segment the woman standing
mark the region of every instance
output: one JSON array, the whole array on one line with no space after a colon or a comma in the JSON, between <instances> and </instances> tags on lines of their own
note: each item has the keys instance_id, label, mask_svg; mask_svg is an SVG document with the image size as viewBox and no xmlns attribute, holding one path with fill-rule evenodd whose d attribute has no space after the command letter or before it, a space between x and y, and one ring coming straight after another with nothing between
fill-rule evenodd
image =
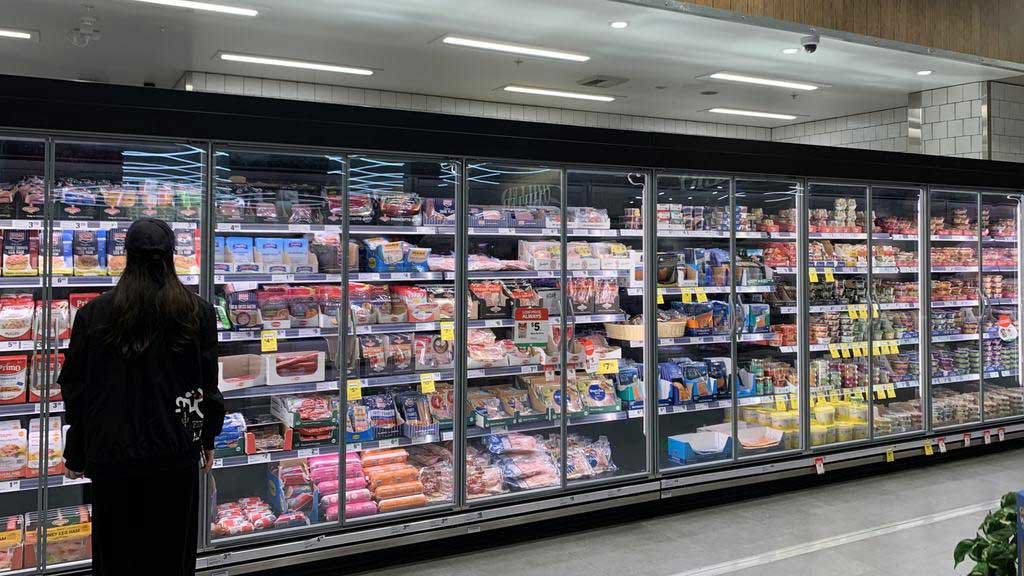
<instances>
[{"instance_id":1,"label":"woman standing","mask_svg":"<svg viewBox=\"0 0 1024 576\"><path fill-rule=\"evenodd\" d=\"M92 301L77 313L59 382L66 409L67 430L64 454L68 476L91 478L93 514L93 575L116 575L151 573L190 575L194 573L198 531L199 468L212 469L214 437L221 431L224 414L223 400L217 388L217 345L216 320L213 308L178 281L173 260L176 235L164 221L145 218L132 224L126 235L127 266L116 287Z\"/></svg>"}]
</instances>

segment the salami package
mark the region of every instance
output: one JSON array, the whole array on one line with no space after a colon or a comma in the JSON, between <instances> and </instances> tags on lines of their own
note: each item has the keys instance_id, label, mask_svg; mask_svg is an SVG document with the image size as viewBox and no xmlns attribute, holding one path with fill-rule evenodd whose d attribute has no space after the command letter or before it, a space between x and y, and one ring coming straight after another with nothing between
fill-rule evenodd
<instances>
[{"instance_id":1,"label":"salami package","mask_svg":"<svg viewBox=\"0 0 1024 576\"><path fill-rule=\"evenodd\" d=\"M39 219L43 218L43 208L45 201L44 182L41 177L36 176L27 178L21 181L15 189L17 193L16 203L18 201L18 215L20 219Z\"/></svg>"},{"instance_id":2,"label":"salami package","mask_svg":"<svg viewBox=\"0 0 1024 576\"><path fill-rule=\"evenodd\" d=\"M233 285L228 285L227 290L228 312L229 320L236 330L252 329L261 327L263 321L261 316L257 290L243 290L239 291L233 290Z\"/></svg>"},{"instance_id":3,"label":"salami package","mask_svg":"<svg viewBox=\"0 0 1024 576\"><path fill-rule=\"evenodd\" d=\"M130 186L117 184L100 187L99 198L101 202L103 215L107 220L128 221L133 218L135 207L138 201L138 193L136 189Z\"/></svg>"},{"instance_id":4,"label":"salami package","mask_svg":"<svg viewBox=\"0 0 1024 576\"><path fill-rule=\"evenodd\" d=\"M35 276L39 274L38 258L39 254L39 236L37 231L23 230L8 230L3 232L3 276Z\"/></svg>"},{"instance_id":5,"label":"salami package","mask_svg":"<svg viewBox=\"0 0 1024 576\"><path fill-rule=\"evenodd\" d=\"M155 218L170 221L175 220L174 207L174 192L171 185L147 181L138 192L138 205L137 212L141 218Z\"/></svg>"},{"instance_id":6,"label":"salami package","mask_svg":"<svg viewBox=\"0 0 1024 576\"><path fill-rule=\"evenodd\" d=\"M201 189L195 186L187 184L175 184L173 192L173 209L176 216L175 220L181 222L190 222L199 220L202 197Z\"/></svg>"},{"instance_id":7,"label":"salami package","mask_svg":"<svg viewBox=\"0 0 1024 576\"><path fill-rule=\"evenodd\" d=\"M73 275L73 231L53 231L52 236L50 252L51 260L51 270L54 275Z\"/></svg>"},{"instance_id":8,"label":"salami package","mask_svg":"<svg viewBox=\"0 0 1024 576\"><path fill-rule=\"evenodd\" d=\"M65 181L52 192L57 203L58 214L56 218L62 220L98 220L98 203L96 193L97 183L84 181Z\"/></svg>"},{"instance_id":9,"label":"salami package","mask_svg":"<svg viewBox=\"0 0 1024 576\"><path fill-rule=\"evenodd\" d=\"M176 273L180 275L194 275L199 273L198 252L197 247L199 243L199 233L198 229L175 230L175 253L173 259Z\"/></svg>"},{"instance_id":10,"label":"salami package","mask_svg":"<svg viewBox=\"0 0 1024 576\"><path fill-rule=\"evenodd\" d=\"M120 276L123 272L127 263L126 241L127 229L115 229L109 231L107 246L107 273L111 276Z\"/></svg>"}]
</instances>

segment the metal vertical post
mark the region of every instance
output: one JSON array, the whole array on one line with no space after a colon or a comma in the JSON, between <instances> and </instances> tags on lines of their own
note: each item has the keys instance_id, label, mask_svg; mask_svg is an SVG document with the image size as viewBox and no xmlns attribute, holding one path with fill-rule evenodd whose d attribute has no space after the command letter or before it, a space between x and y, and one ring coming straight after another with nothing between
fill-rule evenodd
<instances>
[{"instance_id":1,"label":"metal vertical post","mask_svg":"<svg viewBox=\"0 0 1024 576\"><path fill-rule=\"evenodd\" d=\"M919 373L921 378L923 423L927 433L931 433L934 428L932 413L932 395L931 384L932 380L931 345L931 273L930 244L931 238L930 221L931 191L929 187L922 187L920 193L918 227L918 242L919 280L918 292L919 334Z\"/></svg>"},{"instance_id":2,"label":"metal vertical post","mask_svg":"<svg viewBox=\"0 0 1024 576\"><path fill-rule=\"evenodd\" d=\"M873 210L872 205L873 187L869 186L865 188L865 224L867 257L867 287L866 294L868 311L867 332L867 383L868 409L868 427L867 436L870 442L875 440L874 411L874 405L876 397L874 367L875 363L873 342L875 327L879 320L874 317L877 313L874 294L873 271L874 264L873 237Z\"/></svg>"},{"instance_id":3,"label":"metal vertical post","mask_svg":"<svg viewBox=\"0 0 1024 576\"><path fill-rule=\"evenodd\" d=\"M1015 277L1017 300L1018 333L1016 343L1018 350L1017 386L1020 387L1024 373L1024 351L1021 346L1024 341L1020 332L1023 307L1022 307L1020 295L1021 280L1021 276L1024 271L1024 254L1021 253L1020 246L1020 240L1022 232L1022 223L1021 196L1019 194L1009 197L1016 202L1015 211L1016 227L1014 248L1018 251L1018 260L1017 269Z\"/></svg>"},{"instance_id":4,"label":"metal vertical post","mask_svg":"<svg viewBox=\"0 0 1024 576\"><path fill-rule=\"evenodd\" d=\"M982 227L983 193L975 193L976 201L976 245L978 270L976 275L977 280L980 314L977 328L978 332L978 339L977 346L979 373L979 393L978 397L979 407L979 422L986 422L984 402L986 376L984 350L985 340L985 318L986 310L989 309L988 298L984 292L983 277L984 261L982 239Z\"/></svg>"},{"instance_id":5,"label":"metal vertical post","mask_svg":"<svg viewBox=\"0 0 1024 576\"><path fill-rule=\"evenodd\" d=\"M216 257L214 253L214 240L216 227L214 205L214 198L216 190L216 146L211 142L207 142L204 152L205 156L203 179L203 189L200 195L201 210L199 220L201 239L201 250L199 295L203 298L212 302L215 291L214 286L214 265ZM208 474L200 473L199 492L201 500L198 514L200 541L200 550L206 550L211 548L208 496L211 486L215 486Z\"/></svg>"},{"instance_id":6,"label":"metal vertical post","mask_svg":"<svg viewBox=\"0 0 1024 576\"><path fill-rule=\"evenodd\" d=\"M736 293L736 262L737 258L736 245L736 231L739 225L736 215L736 177L729 177L729 211L727 219L729 227L730 283L729 301L730 315L729 341L730 351L730 368L727 376L729 380L731 413L732 460L737 461L739 454L736 378L738 371L737 359L738 349L737 341L738 337L737 329L739 324L737 320L738 300Z\"/></svg>"},{"instance_id":7,"label":"metal vertical post","mask_svg":"<svg viewBox=\"0 0 1024 576\"><path fill-rule=\"evenodd\" d=\"M453 459L458 459L453 468L453 494L455 509L464 509L467 505L466 484L466 408L465 397L468 385L466 364L467 320L467 302L468 280L467 272L468 244L468 197L469 193L468 174L470 163L465 157L458 161L460 172L455 190L456 222L454 233L455 271L455 340L453 344L456 350L453 383Z\"/></svg>"},{"instance_id":8,"label":"metal vertical post","mask_svg":"<svg viewBox=\"0 0 1024 576\"><path fill-rule=\"evenodd\" d=\"M802 187L798 197L798 217L797 240L798 244L797 279L795 283L798 291L797 296L798 313L797 318L798 350L797 354L798 376L801 416L800 420L801 444L805 451L811 447L809 430L810 416L810 392L809 351L807 329L809 323L808 288L808 230L809 190L807 180L802 178L798 185Z\"/></svg>"},{"instance_id":9,"label":"metal vertical post","mask_svg":"<svg viewBox=\"0 0 1024 576\"><path fill-rule=\"evenodd\" d=\"M348 347L355 344L355 325L352 321L349 289L350 249L350 219L349 184L348 180L351 158L342 154L343 165L341 170L342 204L341 235L342 257L341 283L342 305L339 311L338 340L338 355L336 366L340 410L339 427L339 462L338 471L339 511L337 523L343 527L346 522L346 474L348 411L348 382L350 365L348 361L350 354Z\"/></svg>"},{"instance_id":10,"label":"metal vertical post","mask_svg":"<svg viewBox=\"0 0 1024 576\"><path fill-rule=\"evenodd\" d=\"M645 386L644 412L649 469L649 477L653 478L660 475L660 453L658 399L657 342L657 326L656 322L657 300L657 252L658 246L656 208L658 196L658 181L656 172L648 172L649 183L642 202L643 264L642 317L644 321L643 375Z\"/></svg>"},{"instance_id":11,"label":"metal vertical post","mask_svg":"<svg viewBox=\"0 0 1024 576\"><path fill-rule=\"evenodd\" d=\"M468 243L468 177L469 163L467 159L463 158L455 162L458 172L455 189L456 223L454 231L455 275L455 311L454 315L455 329L455 363L453 377L453 443L452 456L458 461L453 467L453 503L456 509L463 509L467 506L465 489L467 429L466 424L466 406L465 397L468 385L466 361L467 325L467 303L468 281L467 273Z\"/></svg>"},{"instance_id":12,"label":"metal vertical post","mask_svg":"<svg viewBox=\"0 0 1024 576\"><path fill-rule=\"evenodd\" d=\"M568 364L568 356L569 336L567 332L568 316L572 311L568 300L567 277L567 202L568 198L567 183L567 173L565 169L559 169L560 205L560 267L561 307L560 322L561 336L560 340L559 361L562 368L560 382L561 395L559 428L560 432L560 454L561 486L564 491L567 485L567 453L568 395L567 391L569 370L573 370L574 380L576 365L570 368Z\"/></svg>"},{"instance_id":13,"label":"metal vertical post","mask_svg":"<svg viewBox=\"0 0 1024 576\"><path fill-rule=\"evenodd\" d=\"M42 315L43 336L40 342L43 356L41 368L37 357L33 357L30 372L35 371L36 378L40 369L43 373L43 384L41 388L43 396L40 400L40 449L38 477L39 481L37 502L38 506L37 539L38 545L36 553L37 565L40 572L45 571L47 562L47 533L45 520L49 506L48 441L50 378L49 362L50 358L50 341L51 335L50 324L52 292L52 267L49 245L52 240L52 234L54 214L53 190L55 182L55 144L52 138L48 138L45 145L44 160L44 188L43 235L42 250L45 255L41 280L41 287L43 308Z\"/></svg>"}]
</instances>

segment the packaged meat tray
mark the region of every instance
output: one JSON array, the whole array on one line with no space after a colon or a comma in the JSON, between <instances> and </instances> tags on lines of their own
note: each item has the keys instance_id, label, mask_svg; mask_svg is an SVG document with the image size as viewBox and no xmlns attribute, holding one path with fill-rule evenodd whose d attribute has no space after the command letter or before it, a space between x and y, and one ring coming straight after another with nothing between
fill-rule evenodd
<instances>
[{"instance_id":1,"label":"packaged meat tray","mask_svg":"<svg viewBox=\"0 0 1024 576\"><path fill-rule=\"evenodd\" d=\"M320 382L325 379L326 363L326 353L322 351L312 351L308 352L288 352L263 355L264 367L267 385L290 384L312 382Z\"/></svg>"},{"instance_id":2,"label":"packaged meat tray","mask_svg":"<svg viewBox=\"0 0 1024 576\"><path fill-rule=\"evenodd\" d=\"M250 354L218 357L218 388L223 392L248 388L265 384L265 364L261 356Z\"/></svg>"},{"instance_id":3,"label":"packaged meat tray","mask_svg":"<svg viewBox=\"0 0 1024 576\"><path fill-rule=\"evenodd\" d=\"M322 394L274 396L271 401L271 413L282 422L293 428L337 426L338 420L338 404L336 395Z\"/></svg>"},{"instance_id":4,"label":"packaged meat tray","mask_svg":"<svg viewBox=\"0 0 1024 576\"><path fill-rule=\"evenodd\" d=\"M47 532L46 555L48 564L56 564L80 561L90 559L92 554L91 541L91 505L83 505L46 510L44 526ZM41 556L37 547L40 517L38 512L30 512L26 515L25 538L25 567L33 567L37 565Z\"/></svg>"}]
</instances>

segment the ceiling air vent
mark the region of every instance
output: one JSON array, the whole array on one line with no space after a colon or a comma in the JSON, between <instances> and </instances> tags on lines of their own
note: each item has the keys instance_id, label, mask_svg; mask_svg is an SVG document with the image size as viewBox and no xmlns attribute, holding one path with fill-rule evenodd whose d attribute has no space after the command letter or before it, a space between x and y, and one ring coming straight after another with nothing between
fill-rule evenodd
<instances>
[{"instance_id":1,"label":"ceiling air vent","mask_svg":"<svg viewBox=\"0 0 1024 576\"><path fill-rule=\"evenodd\" d=\"M578 81L578 85L593 88L610 88L627 82L629 79L620 77L597 75Z\"/></svg>"}]
</instances>

